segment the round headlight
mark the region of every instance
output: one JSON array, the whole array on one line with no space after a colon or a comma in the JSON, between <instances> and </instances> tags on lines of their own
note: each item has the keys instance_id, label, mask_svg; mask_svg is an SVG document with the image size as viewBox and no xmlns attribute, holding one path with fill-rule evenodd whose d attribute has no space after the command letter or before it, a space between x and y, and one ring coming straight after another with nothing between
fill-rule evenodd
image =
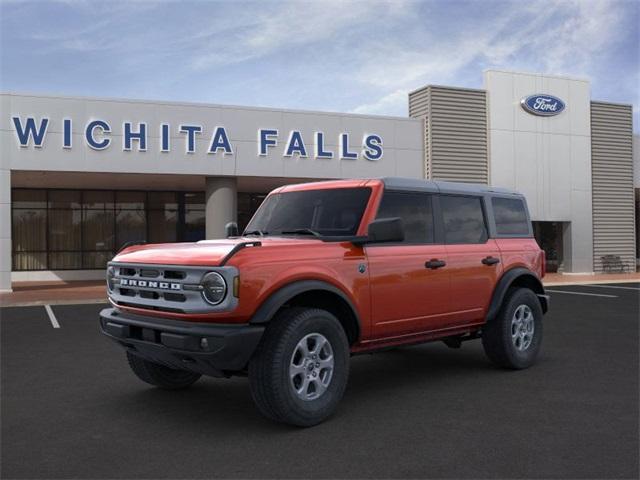
<instances>
[{"instance_id":1,"label":"round headlight","mask_svg":"<svg viewBox=\"0 0 640 480\"><path fill-rule=\"evenodd\" d=\"M206 302L212 305L216 305L222 302L225 297L227 290L227 286L223 277L218 272L210 272L205 274L201 282L203 289L202 294Z\"/></svg>"},{"instance_id":2,"label":"round headlight","mask_svg":"<svg viewBox=\"0 0 640 480\"><path fill-rule=\"evenodd\" d=\"M113 291L114 285L115 269L113 266L109 266L107 269L106 277L107 285L109 291Z\"/></svg>"}]
</instances>

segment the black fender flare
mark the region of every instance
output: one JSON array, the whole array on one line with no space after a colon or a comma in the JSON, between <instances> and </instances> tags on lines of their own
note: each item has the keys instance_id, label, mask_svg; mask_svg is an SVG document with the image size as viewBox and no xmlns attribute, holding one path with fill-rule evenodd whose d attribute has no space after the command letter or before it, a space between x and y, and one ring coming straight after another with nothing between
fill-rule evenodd
<instances>
[{"instance_id":1,"label":"black fender flare","mask_svg":"<svg viewBox=\"0 0 640 480\"><path fill-rule=\"evenodd\" d=\"M496 317L502 305L505 296L508 290L516 280L520 279L526 281L526 286L532 289L540 301L543 313L546 313L548 306L548 300L545 294L543 285L540 279L532 271L522 267L516 267L503 273L498 282L495 288L488 311L486 318L487 323Z\"/></svg>"},{"instance_id":2,"label":"black fender flare","mask_svg":"<svg viewBox=\"0 0 640 480\"><path fill-rule=\"evenodd\" d=\"M353 303L345 293L339 288L327 282L319 280L297 280L282 287L273 293L261 304L252 317L250 323L253 324L264 324L269 322L280 308L297 295L310 291L325 291L339 296L347 304L356 320L358 339L361 331L361 321L358 312Z\"/></svg>"}]
</instances>

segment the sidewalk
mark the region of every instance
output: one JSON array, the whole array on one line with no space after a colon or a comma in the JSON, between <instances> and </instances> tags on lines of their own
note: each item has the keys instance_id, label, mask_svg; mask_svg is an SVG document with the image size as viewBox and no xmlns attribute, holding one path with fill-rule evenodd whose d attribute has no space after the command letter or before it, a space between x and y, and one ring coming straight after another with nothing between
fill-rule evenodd
<instances>
[{"instance_id":1,"label":"sidewalk","mask_svg":"<svg viewBox=\"0 0 640 480\"><path fill-rule=\"evenodd\" d=\"M39 305L43 305L95 303L107 303L106 288L104 281L76 281L74 282L19 282L13 283L13 293L0 293L0 307ZM547 274L543 280L544 286L592 284L640 282L640 272L625 274L566 275L554 273Z\"/></svg>"},{"instance_id":2,"label":"sidewalk","mask_svg":"<svg viewBox=\"0 0 640 480\"><path fill-rule=\"evenodd\" d=\"M13 292L9 293L0 293L0 307L38 305L97 303L107 303L106 286L104 281L75 281L71 282L17 282L13 283Z\"/></svg>"},{"instance_id":3,"label":"sidewalk","mask_svg":"<svg viewBox=\"0 0 640 480\"><path fill-rule=\"evenodd\" d=\"M580 274L576 275L572 274L547 273L543 280L544 286L570 285L593 284L617 283L640 282L640 272L634 272L636 273L612 274Z\"/></svg>"}]
</instances>

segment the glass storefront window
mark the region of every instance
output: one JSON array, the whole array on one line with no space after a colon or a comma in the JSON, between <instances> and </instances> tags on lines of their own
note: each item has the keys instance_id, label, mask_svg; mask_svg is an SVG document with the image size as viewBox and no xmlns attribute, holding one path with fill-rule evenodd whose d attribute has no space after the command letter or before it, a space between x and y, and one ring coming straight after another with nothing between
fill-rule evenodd
<instances>
[{"instance_id":1,"label":"glass storefront window","mask_svg":"<svg viewBox=\"0 0 640 480\"><path fill-rule=\"evenodd\" d=\"M148 192L148 209L153 210L178 210L178 195L174 192Z\"/></svg>"},{"instance_id":2,"label":"glass storefront window","mask_svg":"<svg viewBox=\"0 0 640 480\"><path fill-rule=\"evenodd\" d=\"M83 202L83 208L88 209L113 209L114 205L114 192L108 191L97 190L95 191L86 191L82 192Z\"/></svg>"},{"instance_id":3,"label":"glass storefront window","mask_svg":"<svg viewBox=\"0 0 640 480\"><path fill-rule=\"evenodd\" d=\"M13 259L13 270L39 270L46 269L47 261L46 253L47 247L46 237L47 215L46 209L20 208L14 208L12 214L12 247L14 252ZM33 199L25 201L22 205L34 204Z\"/></svg>"},{"instance_id":4,"label":"glass storefront window","mask_svg":"<svg viewBox=\"0 0 640 480\"><path fill-rule=\"evenodd\" d=\"M81 259L81 252L50 252L48 256L49 269L55 270L72 269L78 269L82 268Z\"/></svg>"},{"instance_id":5,"label":"glass storefront window","mask_svg":"<svg viewBox=\"0 0 640 480\"><path fill-rule=\"evenodd\" d=\"M47 208L46 190L38 190L18 189L12 191L12 206L14 209L23 208Z\"/></svg>"},{"instance_id":6,"label":"glass storefront window","mask_svg":"<svg viewBox=\"0 0 640 480\"><path fill-rule=\"evenodd\" d=\"M47 270L47 252L22 252L13 254L13 270L17 271L24 270Z\"/></svg>"},{"instance_id":7,"label":"glass storefront window","mask_svg":"<svg viewBox=\"0 0 640 480\"><path fill-rule=\"evenodd\" d=\"M33 251L35 250L46 251L47 247L46 242L46 210L42 209L20 209L13 211L13 217L12 242L14 251Z\"/></svg>"},{"instance_id":8,"label":"glass storefront window","mask_svg":"<svg viewBox=\"0 0 640 480\"><path fill-rule=\"evenodd\" d=\"M49 208L71 209L80 208L81 202L81 191L67 190L50 190L48 196L48 204Z\"/></svg>"},{"instance_id":9,"label":"glass storefront window","mask_svg":"<svg viewBox=\"0 0 640 480\"><path fill-rule=\"evenodd\" d=\"M174 242L178 240L179 210L180 207L179 196L176 192L149 192L147 197L148 213L148 242L154 243Z\"/></svg>"},{"instance_id":10,"label":"glass storefront window","mask_svg":"<svg viewBox=\"0 0 640 480\"><path fill-rule=\"evenodd\" d=\"M177 241L178 214L177 210L152 210L148 212L149 226L148 230L149 236L148 241L151 243L160 243L173 242Z\"/></svg>"},{"instance_id":11,"label":"glass storefront window","mask_svg":"<svg viewBox=\"0 0 640 480\"><path fill-rule=\"evenodd\" d=\"M184 219L183 240L189 242L201 240L205 238L205 200L204 193L184 193L184 200L185 208Z\"/></svg>"},{"instance_id":12,"label":"glass storefront window","mask_svg":"<svg viewBox=\"0 0 640 480\"><path fill-rule=\"evenodd\" d=\"M62 209L53 209L48 212L49 219L48 240L48 250L55 251L78 251L81 249L82 227L82 219L81 210L77 209L64 210Z\"/></svg>"},{"instance_id":13,"label":"glass storefront window","mask_svg":"<svg viewBox=\"0 0 640 480\"><path fill-rule=\"evenodd\" d=\"M116 225L117 251L124 245L129 242L137 242L146 241L146 215L144 210L121 210L116 215Z\"/></svg>"},{"instance_id":14,"label":"glass storefront window","mask_svg":"<svg viewBox=\"0 0 640 480\"><path fill-rule=\"evenodd\" d=\"M185 220L183 237L183 241L192 242L201 240L205 238L205 214L204 210L193 210L185 212Z\"/></svg>"},{"instance_id":15,"label":"glass storefront window","mask_svg":"<svg viewBox=\"0 0 640 480\"><path fill-rule=\"evenodd\" d=\"M146 192L139 192L117 191L116 194L116 209L136 209L143 210L145 207L145 202Z\"/></svg>"},{"instance_id":16,"label":"glass storefront window","mask_svg":"<svg viewBox=\"0 0 640 480\"><path fill-rule=\"evenodd\" d=\"M82 254L82 269L104 269L107 263L114 255L110 252L87 252Z\"/></svg>"},{"instance_id":17,"label":"glass storefront window","mask_svg":"<svg viewBox=\"0 0 640 480\"><path fill-rule=\"evenodd\" d=\"M12 189L12 234L13 270L102 269L124 243L135 241L146 241L152 243L160 243L182 241L198 241L205 238L205 196L203 192L163 192L51 189ZM238 220L243 227L265 197L257 194L239 194Z\"/></svg>"},{"instance_id":18,"label":"glass storefront window","mask_svg":"<svg viewBox=\"0 0 640 480\"><path fill-rule=\"evenodd\" d=\"M187 209L198 209L205 210L205 197L204 193L198 192L185 192L184 195L184 202Z\"/></svg>"},{"instance_id":19,"label":"glass storefront window","mask_svg":"<svg viewBox=\"0 0 640 480\"><path fill-rule=\"evenodd\" d=\"M112 251L114 247L114 212L111 210L83 210L82 229L82 234L83 238L82 245L83 250L88 251Z\"/></svg>"}]
</instances>

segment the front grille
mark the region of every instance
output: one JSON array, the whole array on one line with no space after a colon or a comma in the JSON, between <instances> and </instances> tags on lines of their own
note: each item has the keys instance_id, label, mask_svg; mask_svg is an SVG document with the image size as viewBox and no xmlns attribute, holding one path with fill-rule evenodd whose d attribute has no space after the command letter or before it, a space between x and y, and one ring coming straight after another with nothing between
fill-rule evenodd
<instances>
[{"instance_id":1,"label":"front grille","mask_svg":"<svg viewBox=\"0 0 640 480\"><path fill-rule=\"evenodd\" d=\"M156 278L160 276L160 272L159 270L145 269L140 269L140 276L146 278Z\"/></svg>"},{"instance_id":2,"label":"front grille","mask_svg":"<svg viewBox=\"0 0 640 480\"><path fill-rule=\"evenodd\" d=\"M179 313L204 313L228 309L237 305L237 300L231 292L227 292L226 298L220 305L212 306L206 302L202 296L199 286L202 278L207 272L214 270L224 276L228 286L233 284L233 278L237 273L237 269L233 267L192 267L132 264L122 264L118 262L113 262L109 265L115 269L114 288L109 292L110 298L118 305L160 311Z\"/></svg>"},{"instance_id":3,"label":"front grille","mask_svg":"<svg viewBox=\"0 0 640 480\"><path fill-rule=\"evenodd\" d=\"M186 278L186 273L183 271L171 270L167 270L165 271L164 272L164 278L168 279L172 279L181 280L185 278Z\"/></svg>"},{"instance_id":4,"label":"front grille","mask_svg":"<svg viewBox=\"0 0 640 480\"><path fill-rule=\"evenodd\" d=\"M186 297L184 294L172 293L164 293L164 298L169 301L178 302L184 302L186 301Z\"/></svg>"},{"instance_id":5,"label":"front grille","mask_svg":"<svg viewBox=\"0 0 640 480\"><path fill-rule=\"evenodd\" d=\"M160 298L160 294L158 292L145 290L140 290L139 293L140 297L145 298L153 299L157 299ZM166 299L166 293L165 295L164 293L165 297Z\"/></svg>"}]
</instances>

